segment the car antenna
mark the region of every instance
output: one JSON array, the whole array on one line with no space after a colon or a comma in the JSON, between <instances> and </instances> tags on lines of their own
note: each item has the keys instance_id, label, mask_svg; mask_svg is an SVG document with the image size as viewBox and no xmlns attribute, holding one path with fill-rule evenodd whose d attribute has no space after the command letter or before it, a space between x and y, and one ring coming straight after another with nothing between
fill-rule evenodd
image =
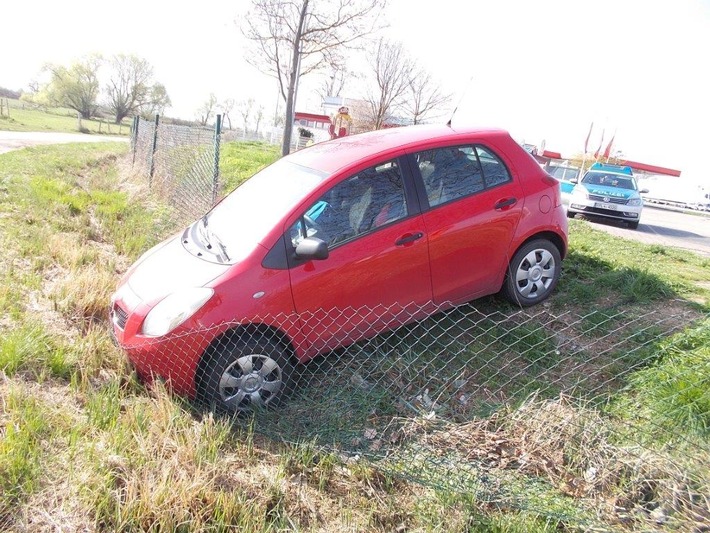
<instances>
[{"instance_id":1,"label":"car antenna","mask_svg":"<svg viewBox=\"0 0 710 533\"><path fill-rule=\"evenodd\" d=\"M473 74L469 79L463 92L458 102L454 108L449 119L446 124L450 128L452 124L452 120L467 91L470 86L473 79Z\"/></svg>"}]
</instances>

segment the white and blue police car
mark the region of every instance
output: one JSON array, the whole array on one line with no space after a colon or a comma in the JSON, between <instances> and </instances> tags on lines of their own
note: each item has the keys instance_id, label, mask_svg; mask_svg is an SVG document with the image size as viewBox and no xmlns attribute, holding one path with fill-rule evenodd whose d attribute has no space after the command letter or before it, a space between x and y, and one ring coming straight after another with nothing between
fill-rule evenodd
<instances>
[{"instance_id":1,"label":"white and blue police car","mask_svg":"<svg viewBox=\"0 0 710 533\"><path fill-rule=\"evenodd\" d=\"M573 179L574 187L571 193L567 214L569 218L573 218L577 214L581 214L624 221L632 229L636 229L639 225L643 204L642 194L648 190L639 190L637 182L630 167L598 163L594 163L584 175L581 180Z\"/></svg>"}]
</instances>

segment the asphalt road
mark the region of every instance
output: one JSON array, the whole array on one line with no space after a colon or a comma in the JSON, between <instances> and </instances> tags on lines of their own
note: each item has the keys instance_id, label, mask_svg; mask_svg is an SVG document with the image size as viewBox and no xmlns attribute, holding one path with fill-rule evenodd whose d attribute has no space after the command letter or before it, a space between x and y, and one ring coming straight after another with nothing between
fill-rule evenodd
<instances>
[{"instance_id":1,"label":"asphalt road","mask_svg":"<svg viewBox=\"0 0 710 533\"><path fill-rule=\"evenodd\" d=\"M602 230L617 236L635 240L650 244L656 244L688 250L710 258L710 213L684 212L656 207L646 204L643 209L639 226L637 230L628 229L624 223L608 220L594 219L590 221L596 229Z\"/></svg>"},{"instance_id":2,"label":"asphalt road","mask_svg":"<svg viewBox=\"0 0 710 533\"><path fill-rule=\"evenodd\" d=\"M111 141L126 142L130 140L126 137L109 136L99 135L74 133L42 132L18 132L0 131L0 154L13 150L31 146L46 144L59 144L81 142L107 142Z\"/></svg>"}]
</instances>

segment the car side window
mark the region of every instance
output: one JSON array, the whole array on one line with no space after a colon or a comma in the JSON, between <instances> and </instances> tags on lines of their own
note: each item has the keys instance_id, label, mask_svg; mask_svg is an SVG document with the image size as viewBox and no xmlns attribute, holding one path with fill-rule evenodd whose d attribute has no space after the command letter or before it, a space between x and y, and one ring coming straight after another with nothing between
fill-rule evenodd
<instances>
[{"instance_id":1,"label":"car side window","mask_svg":"<svg viewBox=\"0 0 710 533\"><path fill-rule=\"evenodd\" d=\"M492 151L477 145L438 148L420 152L415 155L424 184L430 208L453 200L476 193L488 188L510 181L511 177L503 162Z\"/></svg>"},{"instance_id":2,"label":"car side window","mask_svg":"<svg viewBox=\"0 0 710 533\"><path fill-rule=\"evenodd\" d=\"M491 151L477 144L476 149L483 172L484 179L487 189L497 185L511 181L511 177L504 163Z\"/></svg>"},{"instance_id":3,"label":"car side window","mask_svg":"<svg viewBox=\"0 0 710 533\"><path fill-rule=\"evenodd\" d=\"M390 161L367 169L337 184L312 205L290 229L290 238L294 247L305 237L316 237L324 240L331 247L405 217L407 212L402 174L396 161Z\"/></svg>"},{"instance_id":4,"label":"car side window","mask_svg":"<svg viewBox=\"0 0 710 533\"><path fill-rule=\"evenodd\" d=\"M423 180L429 204L433 207L485 189L480 165L472 147L461 146L463 147L448 147L429 150L415 154Z\"/></svg>"}]
</instances>

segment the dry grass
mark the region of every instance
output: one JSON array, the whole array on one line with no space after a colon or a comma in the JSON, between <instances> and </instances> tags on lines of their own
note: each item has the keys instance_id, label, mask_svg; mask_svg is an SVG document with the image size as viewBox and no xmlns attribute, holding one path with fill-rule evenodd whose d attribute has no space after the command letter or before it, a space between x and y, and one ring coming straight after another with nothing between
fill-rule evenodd
<instances>
[{"instance_id":1,"label":"dry grass","mask_svg":"<svg viewBox=\"0 0 710 533\"><path fill-rule=\"evenodd\" d=\"M681 443L656 450L618 439L620 435L634 435L634 427L621 427L595 410L578 405L563 397L556 400L539 400L532 398L518 409L509 413L433 432L420 442L428 449L454 451L461 458L502 479L506 477L505 471L512 471L534 478L544 478L561 493L585 503L609 524L631 531L654 528L660 531L696 531L710 520L710 460L702 450L692 445L685 446Z\"/></svg>"}]
</instances>

